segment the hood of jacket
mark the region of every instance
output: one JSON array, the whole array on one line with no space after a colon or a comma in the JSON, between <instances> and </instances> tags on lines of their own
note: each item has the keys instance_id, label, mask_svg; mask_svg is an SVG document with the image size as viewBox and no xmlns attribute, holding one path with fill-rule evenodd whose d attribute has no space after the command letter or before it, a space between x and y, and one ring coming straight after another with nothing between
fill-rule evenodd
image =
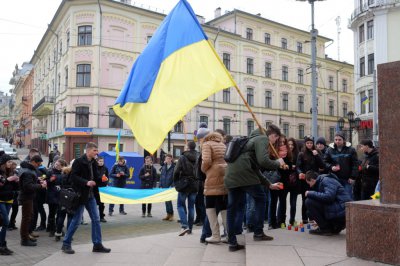
<instances>
[{"instance_id":1,"label":"hood of jacket","mask_svg":"<svg viewBox=\"0 0 400 266\"><path fill-rule=\"evenodd\" d=\"M266 134L263 134L259 128L258 128L254 130L250 133L250 138L257 136L264 135Z\"/></svg>"},{"instance_id":2,"label":"hood of jacket","mask_svg":"<svg viewBox=\"0 0 400 266\"><path fill-rule=\"evenodd\" d=\"M187 159L193 163L195 163L196 159L197 159L198 155L197 151L193 150L189 150L191 151L185 151L183 154Z\"/></svg>"},{"instance_id":3,"label":"hood of jacket","mask_svg":"<svg viewBox=\"0 0 400 266\"><path fill-rule=\"evenodd\" d=\"M330 143L329 146L330 147L334 149L337 149L337 145L334 143ZM350 142L346 142L344 146L345 147L351 147L351 143Z\"/></svg>"},{"instance_id":4,"label":"hood of jacket","mask_svg":"<svg viewBox=\"0 0 400 266\"><path fill-rule=\"evenodd\" d=\"M28 162L26 161L22 161L20 165L21 169L23 169L23 168L31 170L36 171L35 167Z\"/></svg>"},{"instance_id":5,"label":"hood of jacket","mask_svg":"<svg viewBox=\"0 0 400 266\"><path fill-rule=\"evenodd\" d=\"M207 135L204 139L205 142L208 141L222 142L223 140L223 139L222 135L216 132L214 132L207 134Z\"/></svg>"}]
</instances>

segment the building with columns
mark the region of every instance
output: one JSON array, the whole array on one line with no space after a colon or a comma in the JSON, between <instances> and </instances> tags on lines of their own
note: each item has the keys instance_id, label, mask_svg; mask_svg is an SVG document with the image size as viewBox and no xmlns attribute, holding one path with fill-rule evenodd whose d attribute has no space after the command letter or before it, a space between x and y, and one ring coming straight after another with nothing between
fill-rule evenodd
<instances>
[{"instance_id":1,"label":"building with columns","mask_svg":"<svg viewBox=\"0 0 400 266\"><path fill-rule=\"evenodd\" d=\"M112 107L121 90L134 62L146 45L166 15L130 5L127 1L95 0L63 0L30 61L34 66L34 74L32 118L32 139L42 139L53 148L57 146L67 160L80 156L87 142L94 141L99 144L99 150L112 150L115 145L118 133L121 128L122 151L134 151L147 155L134 139L134 135L113 111ZM216 18L206 23L202 17L198 18L210 40L262 124L274 123L280 126L288 137L302 138L311 132L311 86L309 33L262 17L237 10L221 15L216 11ZM160 147L167 151L169 145L174 156L178 156L183 152L185 139L191 139L200 122L207 122L211 130L221 128L233 135L247 135L256 125L234 88L228 88L213 95L192 109L171 131L171 138ZM324 136L329 140L333 139L337 118L353 108L353 65L336 61L325 56L325 46L333 40L319 35L317 41L318 88L318 112L319 135Z\"/></svg>"}]
</instances>

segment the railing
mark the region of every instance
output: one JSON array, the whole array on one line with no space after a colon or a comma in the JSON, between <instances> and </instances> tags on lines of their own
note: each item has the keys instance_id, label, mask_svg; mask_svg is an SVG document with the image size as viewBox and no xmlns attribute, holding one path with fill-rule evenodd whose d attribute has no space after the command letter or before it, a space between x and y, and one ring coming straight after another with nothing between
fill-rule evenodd
<instances>
[{"instance_id":1,"label":"railing","mask_svg":"<svg viewBox=\"0 0 400 266\"><path fill-rule=\"evenodd\" d=\"M361 6L358 6L352 13L350 21L352 21L354 20L360 15L372 8L382 7L391 5L400 4L400 0L376 0L372 1L368 1Z\"/></svg>"},{"instance_id":2,"label":"railing","mask_svg":"<svg viewBox=\"0 0 400 266\"><path fill-rule=\"evenodd\" d=\"M55 97L49 96L44 96L42 99L33 106L32 111L33 112L39 108L42 104L47 103L54 103L55 101Z\"/></svg>"}]
</instances>

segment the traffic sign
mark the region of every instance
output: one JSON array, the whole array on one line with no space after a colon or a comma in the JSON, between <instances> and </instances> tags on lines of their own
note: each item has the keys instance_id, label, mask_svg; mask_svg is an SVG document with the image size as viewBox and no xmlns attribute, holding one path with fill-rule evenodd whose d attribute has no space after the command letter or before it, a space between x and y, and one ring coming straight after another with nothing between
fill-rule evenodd
<instances>
[{"instance_id":1,"label":"traffic sign","mask_svg":"<svg viewBox=\"0 0 400 266\"><path fill-rule=\"evenodd\" d=\"M8 127L10 123L9 122L8 120L4 120L3 123L3 124L4 127Z\"/></svg>"}]
</instances>

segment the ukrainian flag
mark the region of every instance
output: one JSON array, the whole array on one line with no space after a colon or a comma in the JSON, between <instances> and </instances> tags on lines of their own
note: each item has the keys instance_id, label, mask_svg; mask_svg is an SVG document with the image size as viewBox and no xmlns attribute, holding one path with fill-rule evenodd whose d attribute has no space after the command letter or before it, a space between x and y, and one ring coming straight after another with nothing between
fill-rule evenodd
<instances>
[{"instance_id":1,"label":"ukrainian flag","mask_svg":"<svg viewBox=\"0 0 400 266\"><path fill-rule=\"evenodd\" d=\"M236 85L231 76L224 66L202 29L189 3L185 0L181 0L164 20L142 53L137 59L133 66L130 74L113 108L116 114L124 120L132 130L139 144L149 152L154 153L162 143L170 129L193 107L217 91Z\"/></svg>"},{"instance_id":2,"label":"ukrainian flag","mask_svg":"<svg viewBox=\"0 0 400 266\"><path fill-rule=\"evenodd\" d=\"M177 191L173 188L161 189L163 188L147 189L131 189L112 187L100 187L99 189L101 202L105 203L120 204L130 204L153 203L158 203L177 199Z\"/></svg>"},{"instance_id":3,"label":"ukrainian flag","mask_svg":"<svg viewBox=\"0 0 400 266\"><path fill-rule=\"evenodd\" d=\"M365 105L369 103L369 99L368 96L364 96L361 100L362 104L364 104Z\"/></svg>"}]
</instances>

